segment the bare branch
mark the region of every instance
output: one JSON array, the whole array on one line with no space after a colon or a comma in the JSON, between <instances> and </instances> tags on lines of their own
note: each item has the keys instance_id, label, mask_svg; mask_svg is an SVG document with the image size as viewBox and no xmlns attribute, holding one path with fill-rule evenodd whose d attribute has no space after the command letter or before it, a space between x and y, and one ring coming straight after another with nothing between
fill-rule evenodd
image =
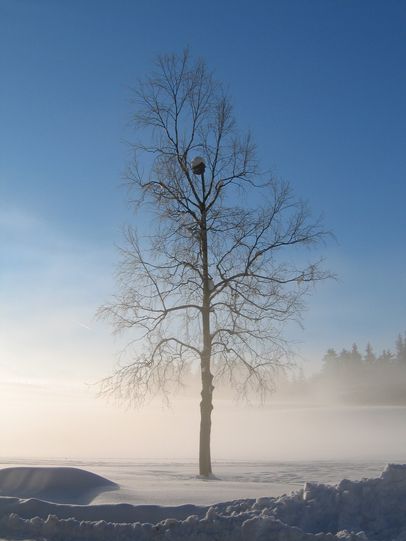
<instances>
[{"instance_id":1,"label":"bare branch","mask_svg":"<svg viewBox=\"0 0 406 541\"><path fill-rule=\"evenodd\" d=\"M274 373L290 364L289 348L283 336L283 325L290 320L299 320L311 285L332 276L323 270L322 261L310 259L307 249L317 245L328 236L320 220L314 220L306 204L296 199L287 183L260 175L251 135L239 135L229 98L201 60L193 62L187 50L183 55L165 55L158 58L155 73L140 83L134 93L135 108L134 125L142 134L142 140L134 143L134 160L126 176L142 221L145 208L151 208L156 219L148 225L148 236L139 238L130 227L126 233L126 246L121 249L121 261L117 271L118 294L110 303L99 310L99 315L110 319L116 332L127 330L132 334L129 363L119 367L113 375L102 382L102 392L136 403L156 389L167 393L171 382L179 382L185 369L195 362L200 367L203 387L202 398L208 421L212 407L213 377L227 376L241 394L252 388L264 395L271 390ZM191 158L201 156L205 164L205 172L196 174L191 169Z\"/></svg>"}]
</instances>

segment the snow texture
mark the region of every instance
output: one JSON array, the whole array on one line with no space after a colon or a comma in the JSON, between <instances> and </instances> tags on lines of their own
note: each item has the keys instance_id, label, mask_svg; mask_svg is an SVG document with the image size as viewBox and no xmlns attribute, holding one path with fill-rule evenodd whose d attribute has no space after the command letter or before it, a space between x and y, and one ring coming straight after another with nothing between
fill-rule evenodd
<instances>
[{"instance_id":1,"label":"snow texture","mask_svg":"<svg viewBox=\"0 0 406 541\"><path fill-rule=\"evenodd\" d=\"M239 500L217 504L208 508L190 505L176 507L115 505L73 506L52 504L35 500L20 500L16 498L0 498L0 535L11 538L26 536L35 539L46 539L50 541L166 541L170 540L211 541L406 541L406 465L391 464L386 467L380 478L357 481L343 480L335 486L307 482L303 489L289 496Z\"/></svg>"},{"instance_id":2,"label":"snow texture","mask_svg":"<svg viewBox=\"0 0 406 541\"><path fill-rule=\"evenodd\" d=\"M78 468L66 467L11 467L0 470L0 496L15 496L21 498L34 498L62 503L88 504L98 494L106 490L117 490L118 485L99 475Z\"/></svg>"}]
</instances>

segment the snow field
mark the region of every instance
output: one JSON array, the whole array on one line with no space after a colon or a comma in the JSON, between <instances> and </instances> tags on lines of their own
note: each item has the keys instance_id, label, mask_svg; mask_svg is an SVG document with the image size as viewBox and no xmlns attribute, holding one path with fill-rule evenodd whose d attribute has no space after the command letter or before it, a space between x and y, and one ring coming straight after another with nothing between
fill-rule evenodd
<instances>
[{"instance_id":1,"label":"snow field","mask_svg":"<svg viewBox=\"0 0 406 541\"><path fill-rule=\"evenodd\" d=\"M25 501L9 502L14 504L15 512L3 514L0 518L0 534L7 537L29 537L37 539L44 538L50 541L148 541L156 540L227 541L406 541L406 465L388 465L379 478L356 481L343 480L335 486L312 483L307 483L303 489L289 496L239 500L217 504L207 508L196 508L198 513L181 518L188 511L187 506L174 507L167 511L171 515L155 523L139 521L130 523L100 520L80 520L76 518L62 518L50 513L45 519L35 515L36 499L31 501L32 518L24 518L18 515L18 507ZM143 506L146 515L154 511L154 506ZM162 516L166 508L155 506ZM90 513L93 506L81 507L83 514L88 508ZM107 506L111 515L113 506ZM59 506L54 505L55 513Z\"/></svg>"}]
</instances>

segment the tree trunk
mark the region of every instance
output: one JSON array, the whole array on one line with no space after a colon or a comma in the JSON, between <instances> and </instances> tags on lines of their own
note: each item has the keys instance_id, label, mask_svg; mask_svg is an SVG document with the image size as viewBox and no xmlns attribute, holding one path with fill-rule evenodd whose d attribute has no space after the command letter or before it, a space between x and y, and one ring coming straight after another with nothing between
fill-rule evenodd
<instances>
[{"instance_id":1,"label":"tree trunk","mask_svg":"<svg viewBox=\"0 0 406 541\"><path fill-rule=\"evenodd\" d=\"M202 385L200 409L201 413L200 432L199 461L199 472L201 476L207 477L212 474L210 443L211 435L211 413L213 409L212 400L213 389L212 382L213 377L210 372L209 363L203 360L203 355L202 357L201 375L202 381Z\"/></svg>"},{"instance_id":2,"label":"tree trunk","mask_svg":"<svg viewBox=\"0 0 406 541\"><path fill-rule=\"evenodd\" d=\"M206 212L205 203L201 204L201 243L203 286L202 321L203 343L203 350L201 356L201 377L202 385L200 409L201 414L200 431L199 460L199 472L201 476L209 477L212 473L210 443L211 437L211 413L213 409L212 397L214 388L212 384L213 376L211 373L211 345L210 322L210 295L207 233ZM202 192L205 193L204 178L204 174L202 174Z\"/></svg>"}]
</instances>

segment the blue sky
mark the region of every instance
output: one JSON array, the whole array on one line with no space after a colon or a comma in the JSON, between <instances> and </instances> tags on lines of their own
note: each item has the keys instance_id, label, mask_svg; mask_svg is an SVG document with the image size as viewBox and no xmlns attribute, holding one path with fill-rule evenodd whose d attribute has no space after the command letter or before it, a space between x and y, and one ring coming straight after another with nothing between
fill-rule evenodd
<instances>
[{"instance_id":1,"label":"blue sky","mask_svg":"<svg viewBox=\"0 0 406 541\"><path fill-rule=\"evenodd\" d=\"M131 115L130 88L150 70L155 54L189 48L194 56L202 56L230 91L240 127L251 130L258 145L261 164L292 183L298 195L307 200L338 238L322 250L329 268L338 275L338 280L318 286L308 304L303 330L295 326L288 330L300 355L312 366L328 347L345 348L355 341L363 348L369 339L377 350L391 347L398 332L406 329L406 123L406 3L402 1L342 0L287 0L215 2L158 1L0 0L0 210L2 322L1 370L11 380L89 380L112 369L116 347L107 327L93 320L94 311L113 293L113 273L117 255L113 246L120 242L122 226L133 219L119 181L130 154L125 141L132 137L128 122Z\"/></svg>"}]
</instances>

